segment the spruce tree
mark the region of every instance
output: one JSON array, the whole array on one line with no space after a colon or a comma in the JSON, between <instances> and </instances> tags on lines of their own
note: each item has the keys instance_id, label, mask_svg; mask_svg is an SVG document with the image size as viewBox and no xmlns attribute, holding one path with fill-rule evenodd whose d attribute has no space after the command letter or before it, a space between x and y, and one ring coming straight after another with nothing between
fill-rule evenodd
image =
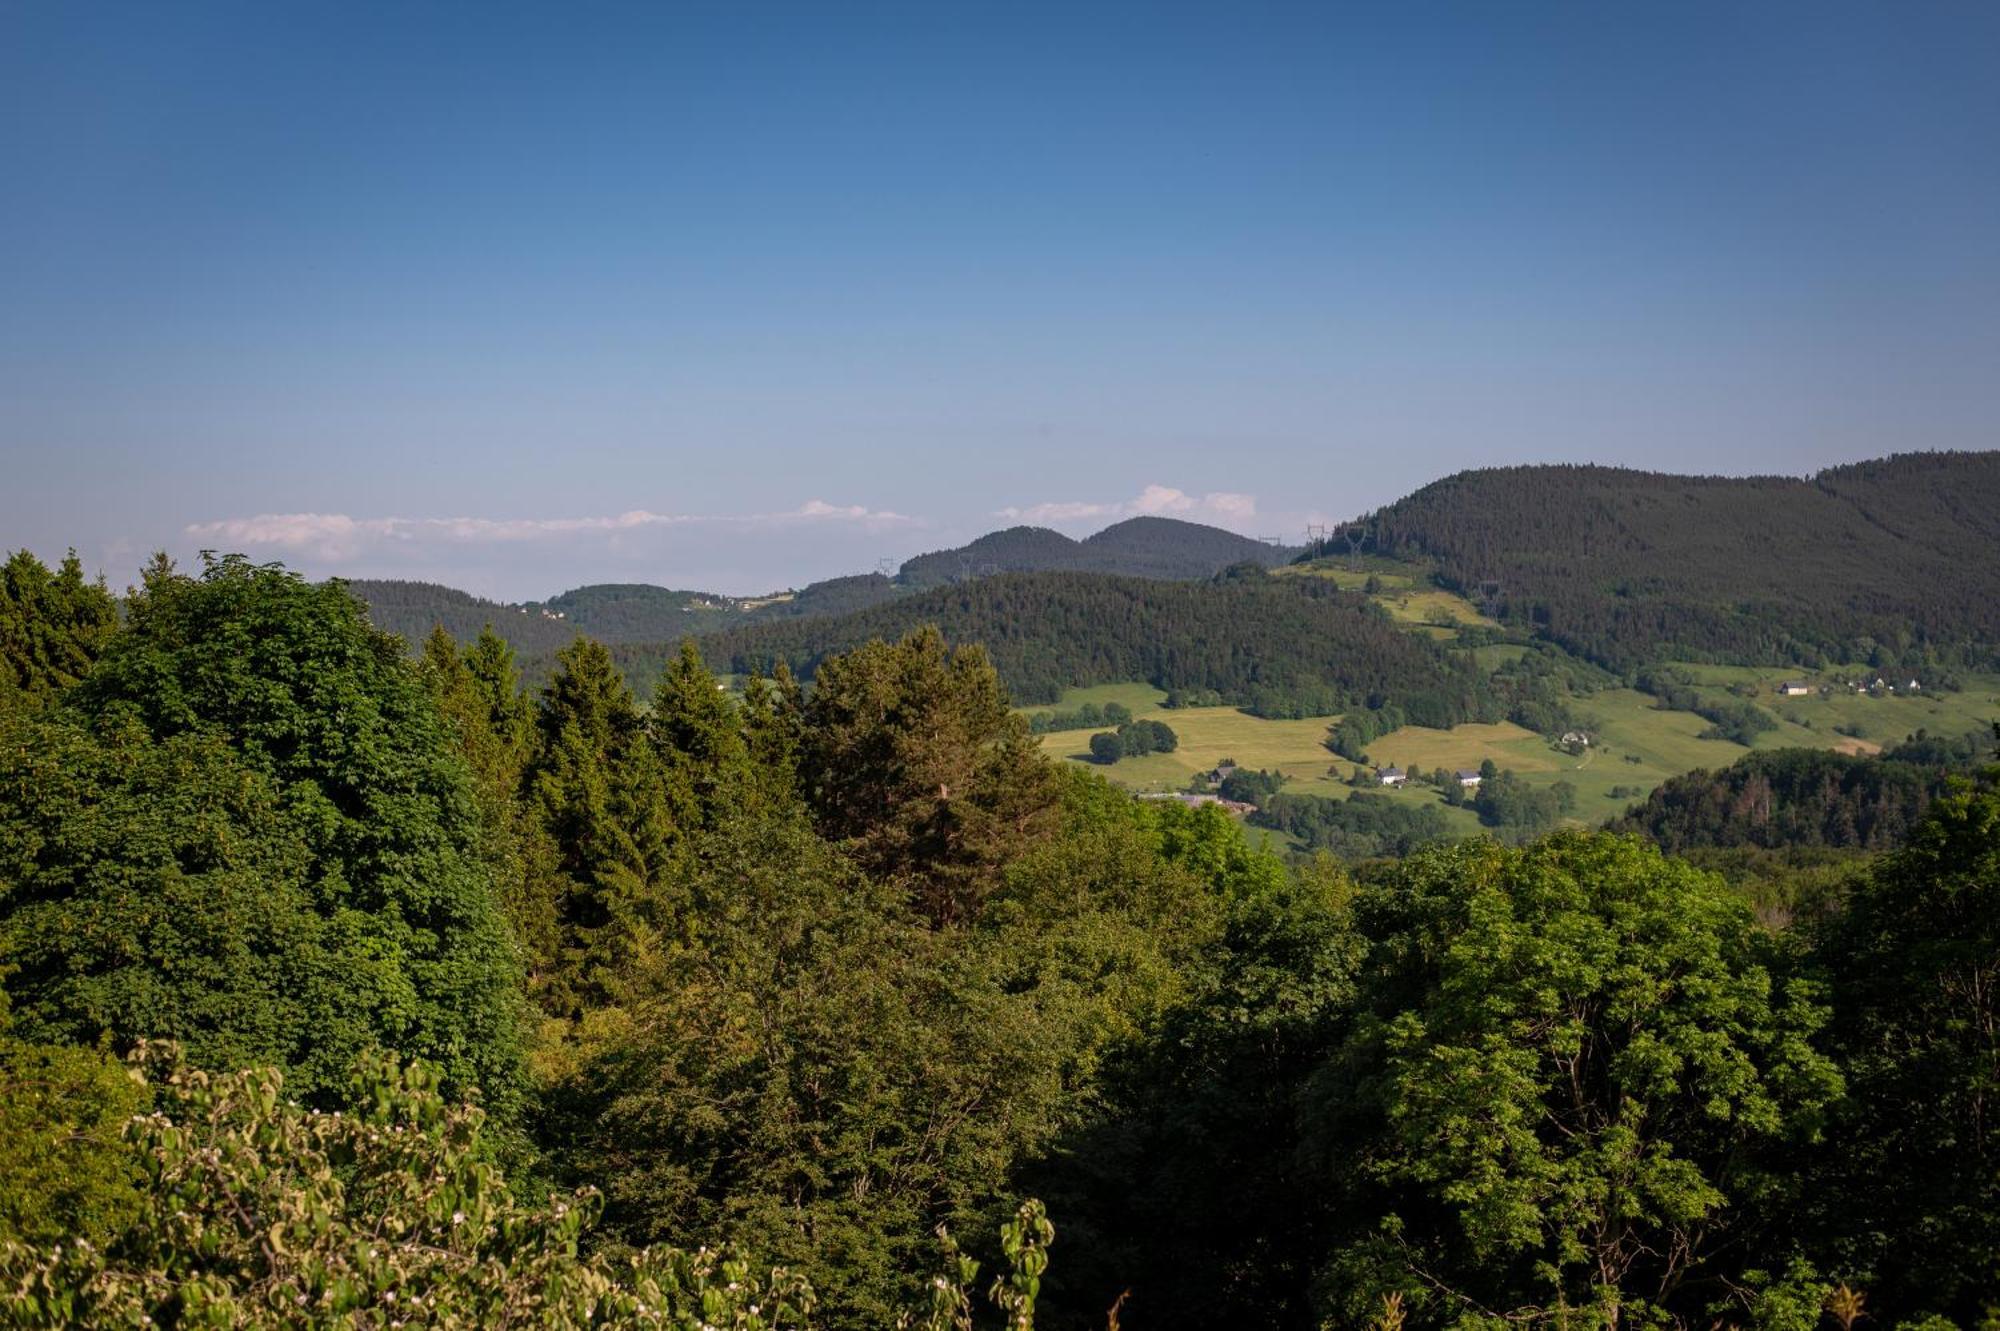
<instances>
[{"instance_id":1,"label":"spruce tree","mask_svg":"<svg viewBox=\"0 0 2000 1331\"><path fill-rule=\"evenodd\" d=\"M950 650L938 630L927 626L894 645L876 642L821 663L807 707L802 775L825 834L848 843L865 867L910 883L916 906L937 925L959 922L974 913L1005 862L1052 823L1056 791L1052 769L1009 700L988 658L978 646Z\"/></svg>"},{"instance_id":2,"label":"spruce tree","mask_svg":"<svg viewBox=\"0 0 2000 1331\"><path fill-rule=\"evenodd\" d=\"M661 911L659 896L674 839L662 770L647 736L644 718L605 646L581 637L558 655L556 672L543 692L536 713L537 753L526 780L526 793L537 822L553 843L560 894L555 906L559 954L543 1005L559 1015L574 1015L607 999L608 974L618 950L657 924Z\"/></svg>"},{"instance_id":3,"label":"spruce tree","mask_svg":"<svg viewBox=\"0 0 2000 1331\"><path fill-rule=\"evenodd\" d=\"M727 809L742 807L752 785L749 756L738 708L722 685L708 669L691 639L668 661L652 696L650 732L678 824L687 828L714 826Z\"/></svg>"}]
</instances>

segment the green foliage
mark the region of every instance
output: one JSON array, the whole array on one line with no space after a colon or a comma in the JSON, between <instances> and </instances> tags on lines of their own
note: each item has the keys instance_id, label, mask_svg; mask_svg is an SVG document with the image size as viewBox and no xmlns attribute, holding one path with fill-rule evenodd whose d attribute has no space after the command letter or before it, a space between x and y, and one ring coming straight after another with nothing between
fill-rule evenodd
<instances>
[{"instance_id":1,"label":"green foliage","mask_svg":"<svg viewBox=\"0 0 2000 1331\"><path fill-rule=\"evenodd\" d=\"M131 720L108 719L95 728L58 713L0 729L0 950L16 969L9 982L22 1035L37 1042L174 1038L205 1066L277 1063L309 1094L340 1084L355 1053L369 1044L410 1037L418 1003L409 969L379 947L376 919L323 910L313 888L313 857L306 835L272 783L210 734L182 734L158 741Z\"/></svg>"},{"instance_id":2,"label":"green foliage","mask_svg":"<svg viewBox=\"0 0 2000 1331\"><path fill-rule=\"evenodd\" d=\"M336 584L313 586L281 570L230 558L209 561L198 579L155 564L93 672L64 700L93 730L70 729L65 740L109 785L126 784L123 816L150 830L150 846L96 816L97 781L71 784L31 754L9 751L18 782L0 808L18 851L5 879L33 875L35 902L65 916L117 915L116 930L143 942L133 953L107 946L105 933L56 941L47 921L34 927L52 957L17 993L23 1017L45 1010L74 1026L100 1027L115 1010L140 1022L114 1031L120 1039L214 1030L216 1057L231 1056L238 1033L261 1058L275 1041L308 1087L324 1086L325 1066L370 1040L435 1060L456 1087L479 1086L497 1108L519 1103L518 961L482 850L480 820L471 782L444 716L396 641L369 628L358 605ZM72 857L42 827L96 840L96 855ZM137 771L128 779L115 772L125 757L83 754L90 742L127 752ZM208 993L194 1008L153 1001L162 980L189 1000ZM166 903L178 898L209 924L173 923ZM217 903L204 903L203 874L232 884ZM194 972L171 970L176 936L187 945ZM247 990L269 996L238 1015L229 996ZM187 818L147 810L148 800L181 801ZM295 1009L325 1045L286 1029ZM177 793L176 764L192 766L190 789ZM118 994L115 1007L94 1007L83 993ZM73 997L43 999L56 986L73 986ZM14 888L10 915L26 903ZM207 946L210 927L227 941ZM239 820L253 835L238 843Z\"/></svg>"},{"instance_id":3,"label":"green foliage","mask_svg":"<svg viewBox=\"0 0 2000 1331\"><path fill-rule=\"evenodd\" d=\"M1354 705L1381 702L1414 708L1424 724L1451 725L1495 706L1476 670L1422 636L1400 629L1365 598L1322 579L1255 576L1198 583L1154 581L1072 573L1006 574L912 595L871 610L834 618L752 626L708 637L703 644L711 664L744 674L782 660L802 675L811 675L825 657L933 624L952 643L982 643L1017 701L1053 703L1067 687L1143 679L1171 693L1208 689L1267 718L1330 715Z\"/></svg>"},{"instance_id":4,"label":"green foliage","mask_svg":"<svg viewBox=\"0 0 2000 1331\"><path fill-rule=\"evenodd\" d=\"M0 565L0 709L43 704L87 675L117 626L117 605L102 582L88 582L73 549L53 573L29 552L21 549Z\"/></svg>"},{"instance_id":5,"label":"green foliage","mask_svg":"<svg viewBox=\"0 0 2000 1331\"><path fill-rule=\"evenodd\" d=\"M1285 833L1311 849L1326 851L1344 860L1408 854L1420 847L1451 839L1452 827L1444 812L1432 803L1418 804L1376 792L1360 791L1344 799L1281 794L1260 805L1251 821Z\"/></svg>"},{"instance_id":6,"label":"green foliage","mask_svg":"<svg viewBox=\"0 0 2000 1331\"><path fill-rule=\"evenodd\" d=\"M552 892L558 952L539 998L545 1011L568 1017L608 1001L606 970L616 965L618 949L646 925L646 913L668 868L675 833L664 772L640 711L603 645L580 638L560 655L558 669L540 696L535 714L537 749L524 777L525 799L535 823L554 851Z\"/></svg>"},{"instance_id":7,"label":"green foliage","mask_svg":"<svg viewBox=\"0 0 2000 1331\"><path fill-rule=\"evenodd\" d=\"M1279 563L1290 553L1222 529L1161 517L1143 516L1122 521L1080 541L1046 528L1020 526L988 534L960 548L917 556L901 565L897 581L907 588L923 589L993 574L1052 571L1090 572L1155 579L1195 579L1208 577L1244 560L1263 565Z\"/></svg>"},{"instance_id":8,"label":"green foliage","mask_svg":"<svg viewBox=\"0 0 2000 1331\"><path fill-rule=\"evenodd\" d=\"M1494 765L1489 760L1482 764L1482 778L1473 804L1484 825L1519 835L1536 836L1555 829L1563 818L1575 810L1575 791L1568 782L1558 781L1547 787L1530 785L1510 771L1486 771Z\"/></svg>"},{"instance_id":9,"label":"green foliage","mask_svg":"<svg viewBox=\"0 0 2000 1331\"><path fill-rule=\"evenodd\" d=\"M1834 983L1837 1045L1848 1070L1852 1090L1838 1126L1845 1147L1829 1164L1828 1204L1817 1209L1835 1253L1853 1269L1870 1273L1890 1306L1943 1312L1968 1325L1980 1323L2000 1288L2000 1129L1992 1110L2000 1088L2000 793L1961 786L1940 798L1905 849L1883 858L1872 875L1857 885L1847 910L1832 920L1823 956Z\"/></svg>"},{"instance_id":10,"label":"green foliage","mask_svg":"<svg viewBox=\"0 0 2000 1331\"><path fill-rule=\"evenodd\" d=\"M1232 875L1223 881L1225 919L1182 994L1144 1039L1125 1045L1106 1069L1108 1112L1067 1141L1055 1167L1028 1176L1049 1195L1073 1242L1050 1298L1061 1325L1096 1326L1121 1290L1130 1292L1132 1324L1165 1328L1281 1328L1315 1324L1311 1277L1323 1259L1329 1191L1306 1165L1299 1129L1309 1071L1335 1048L1353 1003L1362 950L1346 913L1352 884L1323 860L1294 875ZM1212 841L1241 835L1224 820L1202 819Z\"/></svg>"},{"instance_id":11,"label":"green foliage","mask_svg":"<svg viewBox=\"0 0 2000 1331\"><path fill-rule=\"evenodd\" d=\"M1068 836L1017 857L976 918L939 932L908 912L899 893L861 875L798 821L737 821L695 845L684 908L689 935L628 967L620 987L623 1006L586 1028L587 1051L555 1093L546 1138L562 1144L566 1177L604 1188L610 1226L629 1243L686 1242L724 1232L811 1275L835 1325L877 1325L915 1293L928 1231L940 1223L988 1234L1013 1168L1077 1124L1090 1101L1091 1070L1112 1038L1131 1031L1178 987L1179 939L1204 928L1203 887L1139 852L1153 833L1132 816L1106 821L1078 807Z\"/></svg>"},{"instance_id":12,"label":"green foliage","mask_svg":"<svg viewBox=\"0 0 2000 1331\"><path fill-rule=\"evenodd\" d=\"M1122 703L1110 702L1101 707L1094 703L1086 703L1076 710L1040 712L1030 715L1030 731L1037 735L1075 730L1094 730L1104 727L1119 727L1132 720L1131 710Z\"/></svg>"},{"instance_id":13,"label":"green foliage","mask_svg":"<svg viewBox=\"0 0 2000 1331\"><path fill-rule=\"evenodd\" d=\"M1426 1307L1441 1293L1488 1308L1566 1308L1572 1318L1600 1325L1700 1311L1690 1303L1710 1280L1729 1277L1781 1149L1811 1137L1842 1079L1811 1041L1826 1018L1812 985L1783 973L1781 953L1721 885L1632 840L1567 833L1522 852L1481 845L1422 852L1356 897L1356 918L1372 945L1366 1014L1341 1060L1328 1066L1328 1094L1355 1076L1373 1110L1335 1110L1327 1124L1371 1122L1368 1145L1335 1150L1380 1191L1371 1194L1385 1217L1376 1259L1354 1249L1340 1265L1362 1294L1422 1273Z\"/></svg>"},{"instance_id":14,"label":"green foliage","mask_svg":"<svg viewBox=\"0 0 2000 1331\"><path fill-rule=\"evenodd\" d=\"M1830 469L1810 479L1683 477L1590 466L1517 467L1467 472L1434 483L1371 516L1367 550L1435 562L1448 587L1491 594L1502 617L1615 670L1664 659L1790 662L1867 659L1872 651L1956 649L1987 659L2000 639L2000 589L1991 552L2000 535L2000 455L1990 452L1915 454Z\"/></svg>"},{"instance_id":15,"label":"green foliage","mask_svg":"<svg viewBox=\"0 0 2000 1331\"><path fill-rule=\"evenodd\" d=\"M438 708L450 726L460 755L471 773L481 828L480 852L495 885L526 968L531 990L538 990L555 965L559 952L555 882L555 847L518 797L534 745L531 711L521 692L511 647L489 628L462 651L440 626L426 641L420 667Z\"/></svg>"},{"instance_id":16,"label":"green foliage","mask_svg":"<svg viewBox=\"0 0 2000 1331\"><path fill-rule=\"evenodd\" d=\"M1114 763L1125 757L1135 757L1155 753L1170 753L1178 748L1179 738L1170 727L1158 720L1127 720L1114 731L1106 731L1092 736L1089 745L1092 758L1102 764Z\"/></svg>"},{"instance_id":17,"label":"green foliage","mask_svg":"<svg viewBox=\"0 0 2000 1331\"><path fill-rule=\"evenodd\" d=\"M1230 773L1218 784L1216 794L1227 800L1258 805L1266 803L1279 792L1286 779L1282 773L1239 768Z\"/></svg>"},{"instance_id":18,"label":"green foliage","mask_svg":"<svg viewBox=\"0 0 2000 1331\"><path fill-rule=\"evenodd\" d=\"M1696 771L1668 780L1619 822L1620 829L1641 832L1669 851L1680 852L1699 847L1824 847L1880 850L1902 844L1946 785L1946 770L1889 756L1870 758L1806 749L1775 749L1753 753L1719 771Z\"/></svg>"},{"instance_id":19,"label":"green foliage","mask_svg":"<svg viewBox=\"0 0 2000 1331\"><path fill-rule=\"evenodd\" d=\"M127 1120L146 1104L143 1090L110 1056L86 1046L30 1043L11 1033L5 995L0 993L0 1245L10 1240L34 1246L47 1246L79 1238L101 1243L125 1222L138 1205L136 1163L122 1147L121 1134Z\"/></svg>"},{"instance_id":20,"label":"green foliage","mask_svg":"<svg viewBox=\"0 0 2000 1331\"><path fill-rule=\"evenodd\" d=\"M806 1331L817 1303L811 1284L786 1267L758 1268L734 1249L644 1249L623 1260L580 1253L599 1201L588 1189L537 1207L520 1202L482 1148L483 1111L444 1099L430 1070L374 1057L358 1065L346 1114L305 1110L286 1098L281 1076L268 1068L215 1076L180 1065L169 1052L141 1046L135 1066L153 1079L157 1107L132 1121L128 1132L147 1178L140 1205L107 1243L77 1239L43 1248L0 1239L0 1320L11 1326L164 1325L185 1327L538 1326ZM1006 1232L1010 1270L996 1281L992 1297L1010 1329L1031 1331L1036 1291L1052 1232L1038 1205L1028 1203ZM959 1278L976 1274L961 1267L940 1282L970 1312Z\"/></svg>"},{"instance_id":21,"label":"green foliage","mask_svg":"<svg viewBox=\"0 0 2000 1331\"><path fill-rule=\"evenodd\" d=\"M967 917L996 879L1003 864L1050 824L1054 793L1052 769L1009 702L988 659L979 648L948 649L938 631L926 627L893 645L877 641L822 663L807 704L800 777L824 834L847 845L864 869L909 880L921 911L940 925Z\"/></svg>"}]
</instances>

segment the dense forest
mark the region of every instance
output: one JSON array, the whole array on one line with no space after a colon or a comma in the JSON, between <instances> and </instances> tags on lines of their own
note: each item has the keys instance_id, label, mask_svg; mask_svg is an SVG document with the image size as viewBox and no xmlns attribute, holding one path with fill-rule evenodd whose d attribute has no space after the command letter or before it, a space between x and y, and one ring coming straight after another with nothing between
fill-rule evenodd
<instances>
[{"instance_id":1,"label":"dense forest","mask_svg":"<svg viewBox=\"0 0 2000 1331\"><path fill-rule=\"evenodd\" d=\"M935 624L951 641L982 643L1016 700L1025 703L1053 703L1066 687L1141 679L1167 690L1207 689L1262 716L1308 716L1393 703L1440 726L1471 718L1496 705L1469 662L1397 627L1364 597L1317 579L1273 578L1254 566L1239 566L1212 580L1177 582L1059 573L1003 575L922 594L846 617L753 627L711 636L702 644L713 667L745 674L784 663L796 676L810 676L823 658L877 638L894 638L921 624Z\"/></svg>"},{"instance_id":2,"label":"dense forest","mask_svg":"<svg viewBox=\"0 0 2000 1331\"><path fill-rule=\"evenodd\" d=\"M503 639L432 634L415 660L343 589L228 557L185 573L157 560L121 604L80 570L15 555L0 587L0 1325L100 1325L1206 1328L1763 1327L1983 1327L2000 1301L2000 1130L1988 1106L2000 1062L2000 789L1975 771L1943 786L1809 917L1774 921L1737 885L1634 836L1581 831L1417 849L1392 814L1326 833L1376 843L1366 864L1267 854L1220 810L1135 800L1088 772L1044 759L985 652L928 628L819 653L809 689L782 667L731 694L691 646L664 662L642 710L602 644L579 637L528 690ZM1196 609L1271 593L1260 578L1182 588ZM1306 596L1311 612L1375 622L1343 597ZM1039 596L1049 574L992 584Z\"/></svg>"},{"instance_id":3,"label":"dense forest","mask_svg":"<svg viewBox=\"0 0 2000 1331\"><path fill-rule=\"evenodd\" d=\"M878 572L822 579L795 590L748 598L640 583L590 584L542 600L503 605L429 582L355 579L349 588L369 606L372 622L416 646L439 624L456 637L470 638L489 625L528 661L531 674L579 632L606 644L652 643L662 655L682 639L756 623L846 614L891 602L908 593L1006 572L1072 571L1169 580L1206 578L1237 562L1278 565L1296 553L1203 524L1145 516L1118 523L1080 541L1045 528L1018 527L992 533L962 547L922 554L906 562L894 577Z\"/></svg>"},{"instance_id":4,"label":"dense forest","mask_svg":"<svg viewBox=\"0 0 2000 1331\"><path fill-rule=\"evenodd\" d=\"M1288 560L1296 551L1254 540L1219 528L1167 518L1142 516L1117 523L1079 541L1047 528L1016 527L989 534L959 548L920 555L902 564L897 582L918 590L996 573L1068 571L1175 580L1201 579L1243 561L1272 567Z\"/></svg>"},{"instance_id":5,"label":"dense forest","mask_svg":"<svg viewBox=\"0 0 2000 1331\"><path fill-rule=\"evenodd\" d=\"M1830 469L1810 479L1686 477L1591 466L1533 466L1467 472L1436 482L1358 522L1353 530L1363 550L1434 564L1442 581L1578 653L1618 668L1673 658L1797 663L1862 660L1887 668L1937 655L1992 660L2000 628L2000 453L1925 453ZM1344 535L1313 554L1348 550Z\"/></svg>"},{"instance_id":6,"label":"dense forest","mask_svg":"<svg viewBox=\"0 0 2000 1331\"><path fill-rule=\"evenodd\" d=\"M1670 779L1615 824L1618 829L1640 832L1669 851L1750 846L1772 849L1795 847L1879 850L1901 845L1952 781L1991 755L1990 737L1968 736L1948 743L1920 734L1910 742L1880 756L1854 756L1821 750L1783 749L1754 752L1720 771L1695 771Z\"/></svg>"}]
</instances>

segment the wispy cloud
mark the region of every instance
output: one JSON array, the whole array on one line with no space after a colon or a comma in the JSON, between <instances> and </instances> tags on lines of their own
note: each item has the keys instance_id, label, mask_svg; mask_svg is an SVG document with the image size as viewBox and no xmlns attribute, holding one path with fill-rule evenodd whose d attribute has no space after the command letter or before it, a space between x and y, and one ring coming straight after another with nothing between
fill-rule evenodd
<instances>
[{"instance_id":1,"label":"wispy cloud","mask_svg":"<svg viewBox=\"0 0 2000 1331\"><path fill-rule=\"evenodd\" d=\"M1257 515L1256 498L1247 494L1217 491L1196 496L1172 487L1149 483L1135 498L1119 501L1047 501L1027 506L1010 506L997 510L994 516L1030 524L1067 523L1144 516L1168 516L1229 526L1247 523Z\"/></svg>"},{"instance_id":2,"label":"wispy cloud","mask_svg":"<svg viewBox=\"0 0 2000 1331\"><path fill-rule=\"evenodd\" d=\"M918 519L892 511L811 499L792 511L746 514L668 514L636 509L616 515L546 518L422 517L358 517L335 513L264 514L191 524L184 530L189 540L234 551L268 549L325 560L341 560L388 547L430 545L460 546L513 545L596 535L617 538L626 534L694 527L716 527L749 530L837 525L872 531L925 525Z\"/></svg>"}]
</instances>

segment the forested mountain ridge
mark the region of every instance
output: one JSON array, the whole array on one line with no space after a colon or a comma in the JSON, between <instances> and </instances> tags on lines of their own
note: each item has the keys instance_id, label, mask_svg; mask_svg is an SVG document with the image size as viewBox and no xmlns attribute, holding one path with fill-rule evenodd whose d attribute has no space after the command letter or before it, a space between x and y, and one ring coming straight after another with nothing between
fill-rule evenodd
<instances>
[{"instance_id":1,"label":"forested mountain ridge","mask_svg":"<svg viewBox=\"0 0 2000 1331\"><path fill-rule=\"evenodd\" d=\"M897 581L910 588L930 587L991 573L1058 571L1089 572L1174 580L1203 578L1242 561L1274 567L1296 552L1211 526L1155 516L1140 516L1122 521L1079 541L1047 528L1020 526L989 534L963 547L920 555L902 564Z\"/></svg>"},{"instance_id":2,"label":"forested mountain ridge","mask_svg":"<svg viewBox=\"0 0 2000 1331\"><path fill-rule=\"evenodd\" d=\"M345 582L349 591L366 606L369 620L377 628L401 637L414 648L435 628L441 626L456 639L468 643L489 625L518 651L526 655L551 655L575 637L579 629L554 613L542 613L540 609L492 601L438 584L419 581L358 579Z\"/></svg>"},{"instance_id":3,"label":"forested mountain ridge","mask_svg":"<svg viewBox=\"0 0 2000 1331\"><path fill-rule=\"evenodd\" d=\"M703 639L704 652L715 667L745 674L784 662L796 675L809 676L823 659L875 639L894 639L920 625L934 624L953 642L983 644L1018 702L1053 702L1065 687L1143 678L1164 689L1208 689L1268 715L1316 715L1392 701L1427 725L1474 719L1487 693L1471 663L1399 628L1364 597L1318 580L1274 578L1250 570L1205 582L1180 582L1077 573L1005 574L926 592L838 618L750 626Z\"/></svg>"},{"instance_id":4,"label":"forested mountain ridge","mask_svg":"<svg viewBox=\"0 0 2000 1331\"><path fill-rule=\"evenodd\" d=\"M983 536L965 546L922 554L904 563L894 578L879 572L840 576L764 596L742 597L642 583L588 584L537 602L493 602L439 584L400 580L351 579L347 586L368 605L374 624L417 645L438 624L460 640L469 640L488 624L527 656L548 656L580 632L606 643L664 643L752 623L846 613L889 602L909 593L1005 572L1070 571L1173 580L1206 578L1235 563L1279 564L1296 552L1216 528L1174 519L1141 517L1120 522L1080 541L1046 528L1016 527Z\"/></svg>"},{"instance_id":5,"label":"forested mountain ridge","mask_svg":"<svg viewBox=\"0 0 2000 1331\"><path fill-rule=\"evenodd\" d=\"M2000 452L1911 454L1830 469L1810 479L1690 477L1595 466L1528 466L1464 472L1436 482L1361 520L1366 550L1434 563L1442 582L1485 601L1506 618L1615 668L1668 657L1745 661L1847 659L1943 647L1990 653L2000 628Z\"/></svg>"}]
</instances>

